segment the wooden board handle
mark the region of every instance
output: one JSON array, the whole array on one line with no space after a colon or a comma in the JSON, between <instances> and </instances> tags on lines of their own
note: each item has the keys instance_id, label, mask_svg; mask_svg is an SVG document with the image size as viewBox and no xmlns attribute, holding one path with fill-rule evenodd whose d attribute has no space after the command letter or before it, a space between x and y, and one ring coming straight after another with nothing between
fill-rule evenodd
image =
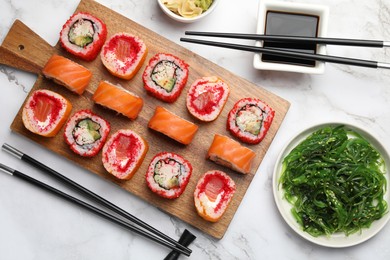
<instances>
[{"instance_id":1,"label":"wooden board handle","mask_svg":"<svg viewBox=\"0 0 390 260\"><path fill-rule=\"evenodd\" d=\"M2 64L22 70L38 74L52 55L55 49L23 23L19 20L16 19L0 47L0 64Z\"/></svg>"}]
</instances>

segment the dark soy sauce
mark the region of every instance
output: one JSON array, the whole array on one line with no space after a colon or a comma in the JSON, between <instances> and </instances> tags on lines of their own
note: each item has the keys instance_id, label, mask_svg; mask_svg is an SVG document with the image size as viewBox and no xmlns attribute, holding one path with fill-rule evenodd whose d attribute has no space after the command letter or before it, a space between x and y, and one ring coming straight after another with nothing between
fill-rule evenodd
<instances>
[{"instance_id":1,"label":"dark soy sauce","mask_svg":"<svg viewBox=\"0 0 390 260\"><path fill-rule=\"evenodd\" d=\"M317 37L319 17L311 15L290 13L286 12L268 11L266 17L265 34L272 35L302 36L309 37ZM316 54L316 44L305 44L281 43L264 41L263 46L286 50ZM267 54L262 54L262 61L280 63L308 66L315 67L315 61L271 55Z\"/></svg>"}]
</instances>

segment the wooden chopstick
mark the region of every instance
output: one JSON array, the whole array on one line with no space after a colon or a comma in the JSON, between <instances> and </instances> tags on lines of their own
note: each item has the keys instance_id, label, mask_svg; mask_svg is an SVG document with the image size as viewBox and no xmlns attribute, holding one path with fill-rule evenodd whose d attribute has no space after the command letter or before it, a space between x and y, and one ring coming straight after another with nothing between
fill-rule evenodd
<instances>
[{"instance_id":1,"label":"wooden chopstick","mask_svg":"<svg viewBox=\"0 0 390 260\"><path fill-rule=\"evenodd\" d=\"M61 174L38 161L28 155L5 143L2 147L4 151L22 160L50 175L56 178L71 188L80 193L86 196L105 207L120 215L130 221L134 223L147 230L155 235L153 241L160 243L159 240L163 241L162 245L168 246L170 248L187 256L189 256L193 251L187 247L182 245L176 241L172 238L163 233L141 220L117 206L84 187ZM132 225L128 224L133 228L127 228L139 234L143 235L144 231L135 231L131 229L136 227ZM151 236L148 232L148 235L144 235L148 238ZM124 226L122 222L118 223L114 220L118 224ZM107 213L110 217L113 216ZM18 173L16 175L18 178ZM165 239L166 241L162 240Z\"/></svg>"},{"instance_id":2,"label":"wooden chopstick","mask_svg":"<svg viewBox=\"0 0 390 260\"><path fill-rule=\"evenodd\" d=\"M287 57L294 58L299 58L309 60L319 61L326 62L343 64L357 66L373 68L383 68L390 69L390 64L381 62L365 60L333 56L317 54L304 53L284 50L278 49L244 45L228 43L210 41L202 40L187 38L180 38L180 41L199 44L212 46L232 49L252 52L259 53L268 54Z\"/></svg>"},{"instance_id":3,"label":"wooden chopstick","mask_svg":"<svg viewBox=\"0 0 390 260\"><path fill-rule=\"evenodd\" d=\"M272 42L278 42L299 43L306 44L310 43L315 44L341 45L345 46L366 47L372 47L377 48L390 47L390 41L372 40L352 39L336 38L314 37L275 35L252 34L230 33L208 32L190 31L186 31L185 35L216 37L237 39L260 40L264 40Z\"/></svg>"}]
</instances>

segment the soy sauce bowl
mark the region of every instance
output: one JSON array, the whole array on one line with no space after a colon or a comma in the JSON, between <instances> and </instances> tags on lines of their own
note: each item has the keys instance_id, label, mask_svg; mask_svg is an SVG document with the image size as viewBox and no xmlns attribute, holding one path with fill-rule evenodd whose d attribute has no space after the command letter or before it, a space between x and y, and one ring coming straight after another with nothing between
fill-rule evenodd
<instances>
[{"instance_id":1,"label":"soy sauce bowl","mask_svg":"<svg viewBox=\"0 0 390 260\"><path fill-rule=\"evenodd\" d=\"M269 21L275 23L275 28L278 28L276 23L282 22L281 24L286 23L293 22L293 19L307 17L318 17L317 32L317 37L326 37L328 24L329 9L327 6L310 4L283 2L278 2L266 0L261 0L259 6L257 28L256 34L266 34L266 25L268 29L272 24L267 25L267 15L276 13L277 14L284 14L286 19L283 21L278 18ZM266 59L265 60L263 54L255 54L253 64L254 68L261 70L281 71L302 73L315 74L322 74L325 70L325 63L317 61L311 65L301 63L299 64L295 64L288 62ZM310 35L300 35L307 32L302 30L302 26L296 26L299 28L299 32L286 31L285 27L281 26L280 29L274 29L282 32L276 34L281 34L299 36L312 36ZM326 55L326 46L318 44L315 48L315 53L318 54ZM263 47L265 43L262 41L256 42L256 46Z\"/></svg>"},{"instance_id":2,"label":"soy sauce bowl","mask_svg":"<svg viewBox=\"0 0 390 260\"><path fill-rule=\"evenodd\" d=\"M167 16L176 21L184 23L192 23L200 20L204 18L213 12L220 1L221 0L213 0L212 4L210 5L209 9L197 16L190 18L184 17L177 14L170 10L164 5L163 0L157 0L158 4L162 10Z\"/></svg>"}]
</instances>

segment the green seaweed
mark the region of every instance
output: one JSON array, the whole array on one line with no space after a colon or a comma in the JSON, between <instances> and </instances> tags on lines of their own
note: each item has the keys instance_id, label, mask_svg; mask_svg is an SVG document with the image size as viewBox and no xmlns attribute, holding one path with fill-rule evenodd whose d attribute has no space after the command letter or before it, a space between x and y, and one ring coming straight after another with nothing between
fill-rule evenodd
<instances>
[{"instance_id":1,"label":"green seaweed","mask_svg":"<svg viewBox=\"0 0 390 260\"><path fill-rule=\"evenodd\" d=\"M293 206L291 212L304 231L315 237L322 235L328 236L341 231L347 236L360 231L364 228L369 228L374 221L379 219L387 213L388 207L384 197L386 191L385 164L383 157L369 142L356 132L341 125L324 127L314 132L292 150L283 160L282 172L278 185L284 189L284 198Z\"/></svg>"}]
</instances>

